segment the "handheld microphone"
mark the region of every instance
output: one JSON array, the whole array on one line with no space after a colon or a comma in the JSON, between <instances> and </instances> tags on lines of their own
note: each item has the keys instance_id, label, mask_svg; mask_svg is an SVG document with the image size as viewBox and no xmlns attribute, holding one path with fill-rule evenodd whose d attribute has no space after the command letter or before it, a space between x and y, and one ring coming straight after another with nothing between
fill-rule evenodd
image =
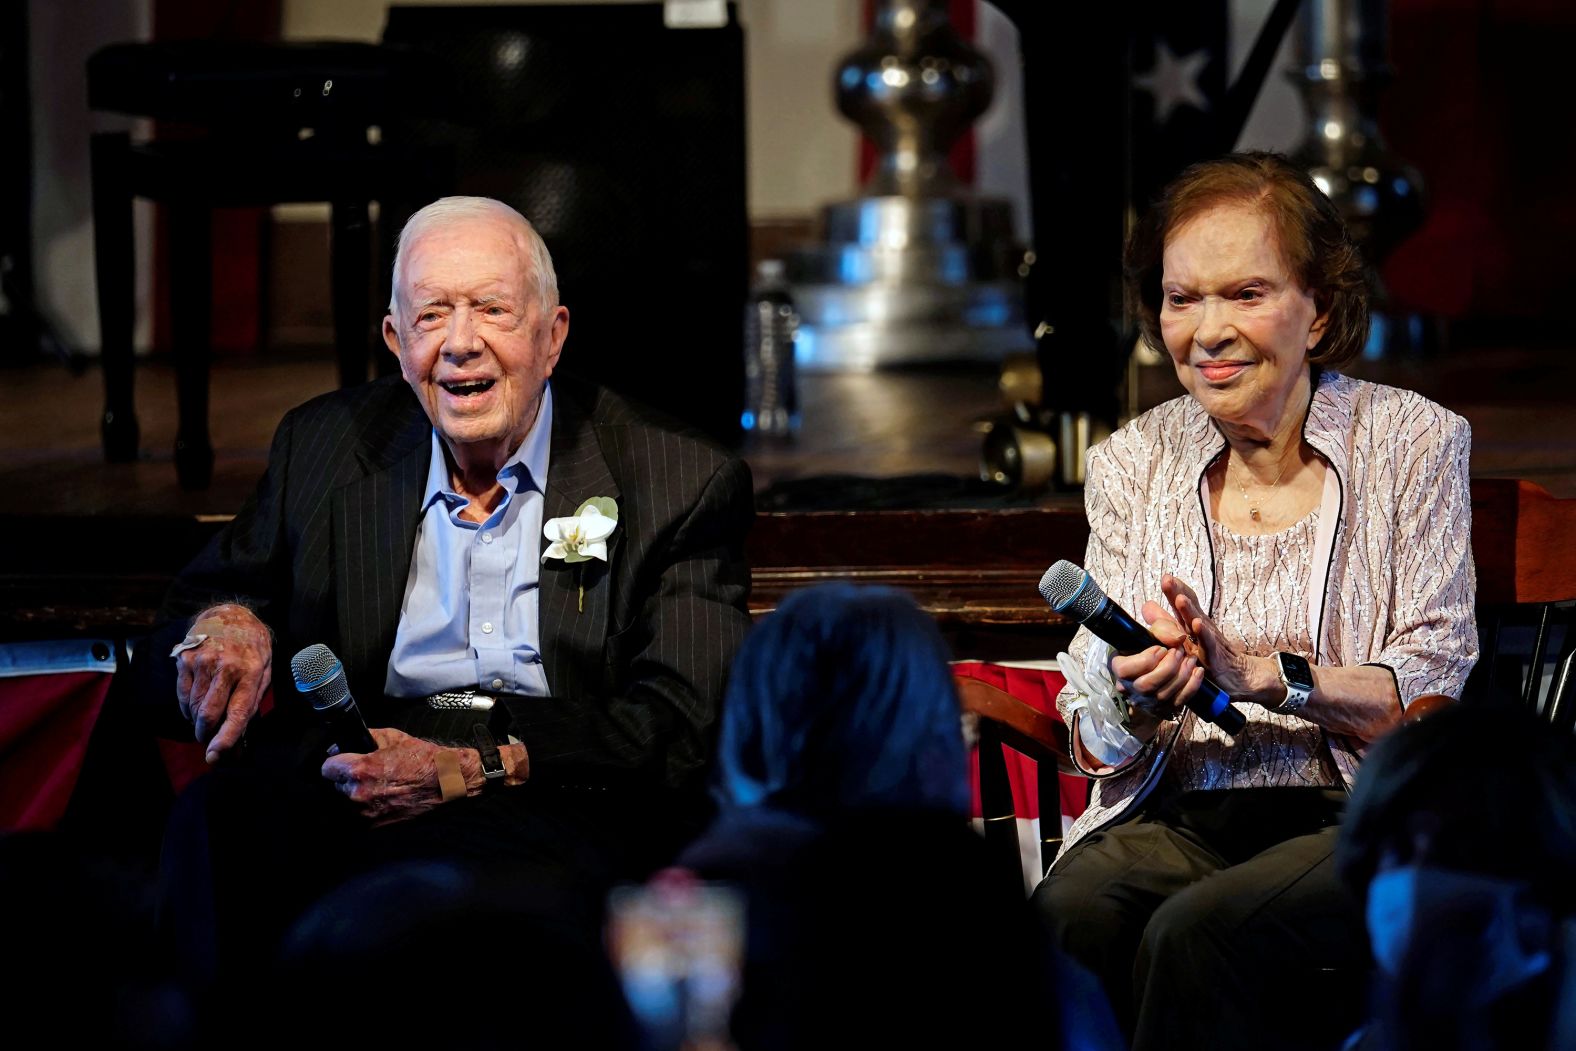
<instances>
[{"instance_id":1,"label":"handheld microphone","mask_svg":"<svg viewBox=\"0 0 1576 1051\"><path fill-rule=\"evenodd\" d=\"M350 694L341 662L325 644L314 644L299 651L291 660L292 675L297 690L309 697L314 709L329 728L331 737L341 753L369 753L376 751L377 747L354 700Z\"/></svg>"},{"instance_id":2,"label":"handheld microphone","mask_svg":"<svg viewBox=\"0 0 1576 1051\"><path fill-rule=\"evenodd\" d=\"M1158 643L1158 639L1105 594L1085 570L1062 559L1046 571L1039 585L1041 595L1054 611L1071 616L1095 635L1114 647L1119 654L1127 655L1140 652ZM1188 708L1234 737L1244 729L1246 718L1232 703L1230 697L1206 676L1197 692L1185 702Z\"/></svg>"}]
</instances>

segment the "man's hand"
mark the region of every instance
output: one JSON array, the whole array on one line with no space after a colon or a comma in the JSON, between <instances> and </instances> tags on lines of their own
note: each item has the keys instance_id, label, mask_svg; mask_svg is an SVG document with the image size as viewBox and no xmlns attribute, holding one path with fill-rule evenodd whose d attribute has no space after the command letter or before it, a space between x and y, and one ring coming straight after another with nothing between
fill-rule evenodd
<instances>
[{"instance_id":1,"label":"man's hand","mask_svg":"<svg viewBox=\"0 0 1576 1051\"><path fill-rule=\"evenodd\" d=\"M466 759L477 759L474 763L461 761L468 789L481 780L479 762L473 750L450 749L391 728L376 728L369 730L378 745L377 751L366 754L343 753L330 756L322 765L321 774L354 803L363 814L379 825L410 819L441 804L442 798L436 762L437 755L444 751L470 752Z\"/></svg>"},{"instance_id":2,"label":"man's hand","mask_svg":"<svg viewBox=\"0 0 1576 1051\"><path fill-rule=\"evenodd\" d=\"M176 655L178 704L183 715L193 723L196 739L207 746L206 761L211 764L240 740L270 684L272 668L272 638L269 630L251 610L236 604L222 604L200 613L190 632L209 636L203 643Z\"/></svg>"}]
</instances>

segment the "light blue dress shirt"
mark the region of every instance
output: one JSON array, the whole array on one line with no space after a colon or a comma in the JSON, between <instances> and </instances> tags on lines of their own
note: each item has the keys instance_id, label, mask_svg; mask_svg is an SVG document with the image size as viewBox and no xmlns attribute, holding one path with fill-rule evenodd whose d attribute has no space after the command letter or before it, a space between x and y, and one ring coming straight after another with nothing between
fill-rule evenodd
<instances>
[{"instance_id":1,"label":"light blue dress shirt","mask_svg":"<svg viewBox=\"0 0 1576 1051\"><path fill-rule=\"evenodd\" d=\"M461 520L460 513L470 501L452 490L441 438L433 431L431 461L412 560L384 692L393 697L417 697L473 685L482 690L540 696L549 694L540 648L538 598L545 490L549 460L553 399L548 385L532 429L498 474L505 496L484 524Z\"/></svg>"}]
</instances>

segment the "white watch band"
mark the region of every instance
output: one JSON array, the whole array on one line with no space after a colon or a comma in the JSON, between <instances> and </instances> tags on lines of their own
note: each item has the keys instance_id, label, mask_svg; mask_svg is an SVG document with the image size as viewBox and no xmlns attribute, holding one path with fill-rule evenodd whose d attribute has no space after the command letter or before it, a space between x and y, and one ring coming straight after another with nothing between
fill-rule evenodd
<instances>
[{"instance_id":1,"label":"white watch band","mask_svg":"<svg viewBox=\"0 0 1576 1051\"><path fill-rule=\"evenodd\" d=\"M1298 712L1307 702L1311 696L1311 691L1286 683L1286 697L1274 710L1278 713L1285 714L1292 714Z\"/></svg>"},{"instance_id":2,"label":"white watch band","mask_svg":"<svg viewBox=\"0 0 1576 1051\"><path fill-rule=\"evenodd\" d=\"M1295 714L1307 703L1311 696L1312 690L1289 681L1277 654L1276 659L1277 672L1286 691L1282 702L1272 710L1279 714Z\"/></svg>"}]
</instances>

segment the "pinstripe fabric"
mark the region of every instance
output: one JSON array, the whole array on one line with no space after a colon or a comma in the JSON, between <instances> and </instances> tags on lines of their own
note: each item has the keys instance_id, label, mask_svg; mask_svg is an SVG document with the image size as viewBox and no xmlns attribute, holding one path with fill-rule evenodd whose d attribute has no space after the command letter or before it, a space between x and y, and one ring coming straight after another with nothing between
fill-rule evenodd
<instances>
[{"instance_id":1,"label":"pinstripe fabric","mask_svg":"<svg viewBox=\"0 0 1576 1051\"><path fill-rule=\"evenodd\" d=\"M545 514L568 516L589 496L611 496L619 502L620 522L610 542L608 563L545 564L539 593L543 658L552 697L508 699L511 729L528 746L533 779L599 783L625 779L677 785L695 781L707 758L729 664L749 625L746 604L750 579L742 548L754 511L748 468L694 434L673 430L610 393L556 378L554 428ZM166 654L192 614L216 601L241 596L274 628L276 705L286 714L301 703L290 685L288 658L302 646L323 641L342 657L353 693L371 722L379 722L381 692L410 564L430 452L430 424L404 382L395 377L323 396L289 413L275 436L267 472L241 513L176 580L144 655ZM173 717L173 668L150 656L138 674L145 693ZM581 583L585 588L584 612L577 610Z\"/></svg>"},{"instance_id":2,"label":"pinstripe fabric","mask_svg":"<svg viewBox=\"0 0 1576 1051\"><path fill-rule=\"evenodd\" d=\"M1393 671L1403 703L1427 692L1459 693L1477 657L1469 488L1470 430L1465 420L1417 394L1325 372L1319 375L1302 435L1330 465L1314 543L1306 625L1315 663L1330 665L1380 664ZM1218 615L1220 563L1211 543L1204 501L1204 472L1225 450L1225 441L1196 400L1184 395L1149 411L1088 452L1086 505L1091 531L1084 567L1116 602L1134 612L1150 597L1163 603L1159 579L1168 570L1193 586L1206 610ZM1117 819L1158 781L1184 725L1179 720L1160 728L1156 747L1127 769L1097 782L1090 806L1066 834L1063 853L1084 835ZM1343 782L1350 787L1366 745L1356 739L1329 734L1332 757ZM1081 629L1069 649L1079 662L1104 663L1103 644Z\"/></svg>"}]
</instances>

